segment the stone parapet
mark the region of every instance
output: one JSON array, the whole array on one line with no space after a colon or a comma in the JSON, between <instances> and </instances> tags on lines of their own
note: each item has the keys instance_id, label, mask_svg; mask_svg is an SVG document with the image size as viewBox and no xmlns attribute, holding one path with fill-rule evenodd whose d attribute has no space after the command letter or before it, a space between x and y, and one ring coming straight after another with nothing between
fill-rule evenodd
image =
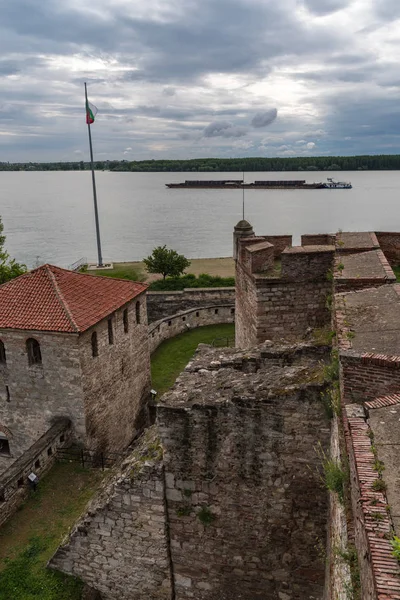
<instances>
[{"instance_id":1,"label":"stone parapet","mask_svg":"<svg viewBox=\"0 0 400 600\"><path fill-rule=\"evenodd\" d=\"M230 304L234 305L235 301L235 287L215 288L186 288L181 291L148 291L146 296L147 300L147 305L148 319L150 324L183 311L221 304L222 305Z\"/></svg>"},{"instance_id":2,"label":"stone parapet","mask_svg":"<svg viewBox=\"0 0 400 600\"><path fill-rule=\"evenodd\" d=\"M68 446L71 442L72 431L70 421L66 419L62 419L57 422L43 435L19 458L6 470L0 476L0 526L14 513L26 498L29 492L29 486L28 475L33 472L40 478L53 466L56 457L56 453L58 449Z\"/></svg>"},{"instance_id":3,"label":"stone parapet","mask_svg":"<svg viewBox=\"0 0 400 600\"><path fill-rule=\"evenodd\" d=\"M191 309L165 318L150 324L149 327L149 339L150 353L153 353L158 346L164 341L184 332L198 327L224 323L235 323L235 310L234 303L230 304L220 304Z\"/></svg>"},{"instance_id":4,"label":"stone parapet","mask_svg":"<svg viewBox=\"0 0 400 600\"><path fill-rule=\"evenodd\" d=\"M335 251L333 246L316 245L312 246L297 246L284 250L281 257L282 261L282 268L281 275L282 279L297 281L326 281L328 273L332 271Z\"/></svg>"},{"instance_id":5,"label":"stone parapet","mask_svg":"<svg viewBox=\"0 0 400 600\"><path fill-rule=\"evenodd\" d=\"M376 236L380 246L391 266L396 266L400 265L400 232L376 232Z\"/></svg>"},{"instance_id":6,"label":"stone parapet","mask_svg":"<svg viewBox=\"0 0 400 600\"><path fill-rule=\"evenodd\" d=\"M301 246L326 245L332 246L331 245L335 246L336 238L336 234L325 233L323 234L306 234L301 236Z\"/></svg>"},{"instance_id":7,"label":"stone parapet","mask_svg":"<svg viewBox=\"0 0 400 600\"><path fill-rule=\"evenodd\" d=\"M262 242L259 242L250 246L246 246L244 251L242 265L249 273L260 273L272 270L274 265L274 247L267 240Z\"/></svg>"}]
</instances>

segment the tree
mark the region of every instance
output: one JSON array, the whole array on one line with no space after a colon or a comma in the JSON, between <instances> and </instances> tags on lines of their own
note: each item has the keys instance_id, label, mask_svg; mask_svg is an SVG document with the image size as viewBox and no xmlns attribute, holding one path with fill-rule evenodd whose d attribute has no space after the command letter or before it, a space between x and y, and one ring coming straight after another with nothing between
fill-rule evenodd
<instances>
[{"instance_id":1,"label":"tree","mask_svg":"<svg viewBox=\"0 0 400 600\"><path fill-rule=\"evenodd\" d=\"M8 253L4 247L6 237L3 233L4 227L0 216L0 284L4 283L26 272L27 268L26 265L17 263L15 259L11 259Z\"/></svg>"},{"instance_id":2,"label":"tree","mask_svg":"<svg viewBox=\"0 0 400 600\"><path fill-rule=\"evenodd\" d=\"M159 273L163 275L164 281L167 276L179 277L183 273L185 269L189 267L191 263L185 256L178 254L175 250L169 249L165 245L154 248L152 254L143 260L147 270L150 273Z\"/></svg>"}]
</instances>

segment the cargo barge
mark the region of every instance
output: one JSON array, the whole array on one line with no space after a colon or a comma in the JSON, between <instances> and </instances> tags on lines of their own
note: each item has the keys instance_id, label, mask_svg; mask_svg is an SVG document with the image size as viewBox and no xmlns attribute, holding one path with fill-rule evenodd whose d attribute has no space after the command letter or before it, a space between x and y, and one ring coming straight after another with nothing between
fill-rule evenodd
<instances>
[{"instance_id":1,"label":"cargo barge","mask_svg":"<svg viewBox=\"0 0 400 600\"><path fill-rule=\"evenodd\" d=\"M348 189L352 187L350 183L344 182L334 182L328 179L328 183L319 182L315 183L308 183L304 180L272 180L256 181L251 183L247 183L242 179L229 179L225 180L187 180L182 183L166 183L167 188L180 188L227 189L323 189L327 188L332 189Z\"/></svg>"}]
</instances>

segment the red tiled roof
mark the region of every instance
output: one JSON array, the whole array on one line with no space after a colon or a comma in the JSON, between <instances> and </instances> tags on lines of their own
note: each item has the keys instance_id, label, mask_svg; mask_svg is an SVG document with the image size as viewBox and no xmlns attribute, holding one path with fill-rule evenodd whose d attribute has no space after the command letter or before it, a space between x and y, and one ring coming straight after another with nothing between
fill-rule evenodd
<instances>
[{"instance_id":1,"label":"red tiled roof","mask_svg":"<svg viewBox=\"0 0 400 600\"><path fill-rule=\"evenodd\" d=\"M124 280L77 273L47 264L0 286L0 328L65 332L82 332L98 322L146 290L145 284Z\"/></svg>"}]
</instances>

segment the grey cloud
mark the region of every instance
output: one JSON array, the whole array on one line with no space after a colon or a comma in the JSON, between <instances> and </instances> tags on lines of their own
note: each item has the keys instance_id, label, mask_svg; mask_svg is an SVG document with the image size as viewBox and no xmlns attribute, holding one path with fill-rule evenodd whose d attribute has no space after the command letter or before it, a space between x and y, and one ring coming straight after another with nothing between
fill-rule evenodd
<instances>
[{"instance_id":1,"label":"grey cloud","mask_svg":"<svg viewBox=\"0 0 400 600\"><path fill-rule=\"evenodd\" d=\"M265 127L272 123L277 117L278 113L276 107L263 112L257 113L253 118L251 122L252 126L256 128L260 128Z\"/></svg>"},{"instance_id":2,"label":"grey cloud","mask_svg":"<svg viewBox=\"0 0 400 600\"><path fill-rule=\"evenodd\" d=\"M303 0L306 7L312 12L317 15L322 16L335 12L344 8L349 5L349 0Z\"/></svg>"},{"instance_id":3,"label":"grey cloud","mask_svg":"<svg viewBox=\"0 0 400 600\"><path fill-rule=\"evenodd\" d=\"M247 132L245 128L241 127L234 126L230 123L221 121L214 121L207 126L204 130L203 134L205 138L218 137L233 138L245 136Z\"/></svg>"},{"instance_id":4,"label":"grey cloud","mask_svg":"<svg viewBox=\"0 0 400 600\"><path fill-rule=\"evenodd\" d=\"M175 88L167 86L167 87L164 88L162 93L163 93L164 96L173 96L177 93L176 92Z\"/></svg>"}]
</instances>

